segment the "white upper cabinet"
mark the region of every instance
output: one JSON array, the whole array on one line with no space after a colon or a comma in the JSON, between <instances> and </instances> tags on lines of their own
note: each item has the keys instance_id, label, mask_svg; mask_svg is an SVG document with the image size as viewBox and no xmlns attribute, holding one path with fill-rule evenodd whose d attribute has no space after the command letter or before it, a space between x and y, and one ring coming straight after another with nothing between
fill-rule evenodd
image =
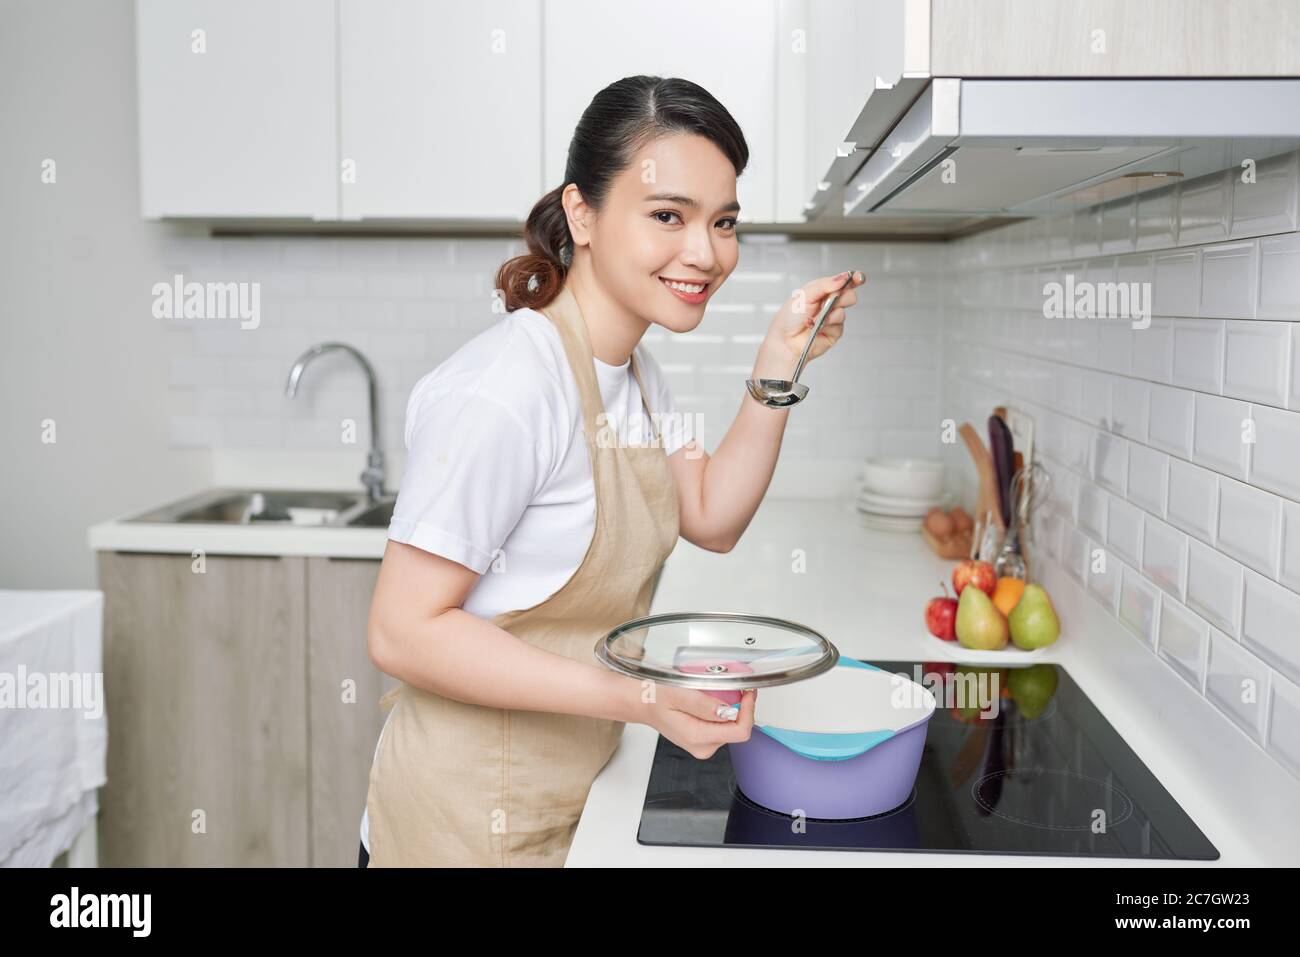
<instances>
[{"instance_id":1,"label":"white upper cabinet","mask_svg":"<svg viewBox=\"0 0 1300 957\"><path fill-rule=\"evenodd\" d=\"M477 0L471 3L432 3L427 0L339 0L340 206L342 219L523 219L542 192L540 140L542 108L540 23L542 6L535 0Z\"/></svg>"},{"instance_id":2,"label":"white upper cabinet","mask_svg":"<svg viewBox=\"0 0 1300 957\"><path fill-rule=\"evenodd\" d=\"M595 0L565 0L544 4L543 45L545 103L543 192L562 184L570 138L581 115L597 92L622 77L643 74L686 78L704 87L731 113L743 131L750 151L750 163L736 185L741 221L772 222L776 214L776 104L778 0L660 0L654 3Z\"/></svg>"},{"instance_id":3,"label":"white upper cabinet","mask_svg":"<svg viewBox=\"0 0 1300 957\"><path fill-rule=\"evenodd\" d=\"M317 0L138 0L136 9L141 190L142 214L146 217L282 217L332 219L338 214L334 6Z\"/></svg>"}]
</instances>

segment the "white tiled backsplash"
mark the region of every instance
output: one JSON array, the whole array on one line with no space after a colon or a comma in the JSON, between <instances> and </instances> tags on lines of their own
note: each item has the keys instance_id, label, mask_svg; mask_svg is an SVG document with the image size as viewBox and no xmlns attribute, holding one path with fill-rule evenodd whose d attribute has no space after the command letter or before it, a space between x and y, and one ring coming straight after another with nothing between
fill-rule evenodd
<instances>
[{"instance_id":1,"label":"white tiled backsplash","mask_svg":"<svg viewBox=\"0 0 1300 957\"><path fill-rule=\"evenodd\" d=\"M1024 408L1036 418L1036 447L1054 480L1052 502L1037 514L1034 531L1038 560L1054 560L1141 641L1278 762L1300 777L1300 340L1300 234L1297 230L1300 153L1259 162L1255 184L1242 182L1240 167L1070 215L1024 222L950 244L944 300L945 416L973 421L981 431L994 405ZM1045 284L1077 280L1153 283L1154 307L1148 328L1138 319L1045 319ZM959 468L968 500L974 475L959 445L944 452Z\"/></svg>"},{"instance_id":2,"label":"white tiled backsplash","mask_svg":"<svg viewBox=\"0 0 1300 957\"><path fill-rule=\"evenodd\" d=\"M368 444L364 377L352 361L337 354L320 358L307 368L296 399L286 399L283 387L293 360L314 342L339 339L360 349L374 365L380 385L382 445L397 477L405 457L402 439L405 404L413 384L466 341L502 317L491 310L493 281L499 264L524 250L522 242L500 239L243 237L239 238L172 238L166 243L167 283L175 272L197 282L261 282L261 318L257 329L241 329L237 320L156 320L171 330L171 441L176 447L305 451L340 450L343 419L355 419L358 450ZM715 449L739 408L759 343L774 313L799 284L847 268L863 269L871 278L851 319L854 328L828 360L810 363L803 378L824 398L814 415L792 416L783 445L784 459L835 461L850 475L868 454L936 454L940 366L939 293L933 281L944 253L942 244L820 243L759 237L743 243L740 265L714 298L698 330L675 337L653 327L644 340L667 374L678 408L697 415L705 448Z\"/></svg>"}]
</instances>

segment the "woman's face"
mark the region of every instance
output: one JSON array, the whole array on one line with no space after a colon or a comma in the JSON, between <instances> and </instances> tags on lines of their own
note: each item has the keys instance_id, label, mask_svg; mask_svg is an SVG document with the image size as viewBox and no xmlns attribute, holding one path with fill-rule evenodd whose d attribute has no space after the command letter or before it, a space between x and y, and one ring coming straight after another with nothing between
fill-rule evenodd
<instances>
[{"instance_id":1,"label":"woman's face","mask_svg":"<svg viewBox=\"0 0 1300 957\"><path fill-rule=\"evenodd\" d=\"M589 251L595 271L606 290L636 316L675 332L694 330L704 316L706 304L738 264L736 178L734 167L717 146L701 135L682 133L660 137L644 146L614 182L601 212L589 223ZM666 281L674 280L691 288L674 290Z\"/></svg>"}]
</instances>

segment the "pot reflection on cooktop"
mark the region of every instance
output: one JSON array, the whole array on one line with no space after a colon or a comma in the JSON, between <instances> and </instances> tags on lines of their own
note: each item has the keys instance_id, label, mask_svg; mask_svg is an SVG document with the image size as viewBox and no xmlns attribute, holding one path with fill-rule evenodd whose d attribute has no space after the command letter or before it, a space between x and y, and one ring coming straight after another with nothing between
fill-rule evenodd
<instances>
[{"instance_id":1,"label":"pot reflection on cooktop","mask_svg":"<svg viewBox=\"0 0 1300 957\"><path fill-rule=\"evenodd\" d=\"M761 807L738 790L726 747L701 762L660 736L638 832L639 843L653 845L1016 854L1126 858L1215 860L1220 854L1060 665L1040 664L1018 668L871 660L871 664L922 683L936 694L939 706L930 721L920 766L911 795L896 809L868 818L849 820L799 819Z\"/></svg>"}]
</instances>

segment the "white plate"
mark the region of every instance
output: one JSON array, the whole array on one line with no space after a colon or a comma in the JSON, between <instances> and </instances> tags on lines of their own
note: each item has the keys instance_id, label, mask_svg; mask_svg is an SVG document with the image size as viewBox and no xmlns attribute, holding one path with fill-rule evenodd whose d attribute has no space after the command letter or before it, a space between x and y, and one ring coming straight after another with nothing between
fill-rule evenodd
<instances>
[{"instance_id":1,"label":"white plate","mask_svg":"<svg viewBox=\"0 0 1300 957\"><path fill-rule=\"evenodd\" d=\"M861 524L868 528L880 531L918 534L922 525L920 518L901 518L875 515L863 512L860 516Z\"/></svg>"},{"instance_id":2,"label":"white plate","mask_svg":"<svg viewBox=\"0 0 1300 957\"><path fill-rule=\"evenodd\" d=\"M928 500L906 500L876 495L864 490L858 493L856 500L860 510L884 515L916 517L923 517L933 508L942 506L947 498Z\"/></svg>"}]
</instances>

